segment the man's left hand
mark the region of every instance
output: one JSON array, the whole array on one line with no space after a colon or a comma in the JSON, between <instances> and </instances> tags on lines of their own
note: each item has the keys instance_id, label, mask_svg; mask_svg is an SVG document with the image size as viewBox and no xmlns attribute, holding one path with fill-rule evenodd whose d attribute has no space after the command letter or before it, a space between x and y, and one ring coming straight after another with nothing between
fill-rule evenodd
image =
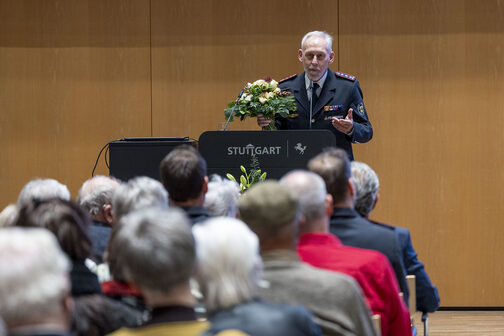
<instances>
[{"instance_id":1,"label":"man's left hand","mask_svg":"<svg viewBox=\"0 0 504 336\"><path fill-rule=\"evenodd\" d=\"M348 111L347 116L343 119L333 118L332 121L332 125L339 131L345 134L350 134L353 130L353 110L351 107Z\"/></svg>"}]
</instances>

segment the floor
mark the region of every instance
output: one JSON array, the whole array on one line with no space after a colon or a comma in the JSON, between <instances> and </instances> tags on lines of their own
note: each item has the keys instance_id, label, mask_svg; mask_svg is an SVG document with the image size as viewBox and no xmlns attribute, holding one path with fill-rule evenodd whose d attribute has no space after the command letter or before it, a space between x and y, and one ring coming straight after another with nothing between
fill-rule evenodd
<instances>
[{"instance_id":1,"label":"floor","mask_svg":"<svg viewBox=\"0 0 504 336\"><path fill-rule=\"evenodd\" d=\"M504 336L504 311L439 311L433 314L429 314L429 319L428 323L430 336L455 335L460 335L465 336L469 335L488 336ZM415 325L417 326L418 336L423 336L423 328L420 313L415 316Z\"/></svg>"}]
</instances>

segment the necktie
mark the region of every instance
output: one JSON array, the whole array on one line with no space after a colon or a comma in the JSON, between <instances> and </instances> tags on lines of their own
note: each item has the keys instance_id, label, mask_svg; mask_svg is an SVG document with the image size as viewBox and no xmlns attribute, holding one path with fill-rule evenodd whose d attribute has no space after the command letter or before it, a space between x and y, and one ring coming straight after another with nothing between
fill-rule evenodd
<instances>
[{"instance_id":1,"label":"necktie","mask_svg":"<svg viewBox=\"0 0 504 336\"><path fill-rule=\"evenodd\" d=\"M314 108L316 104L319 97L318 98L317 91L319 87L319 84L317 83L313 83L312 94L312 104L313 108Z\"/></svg>"}]
</instances>

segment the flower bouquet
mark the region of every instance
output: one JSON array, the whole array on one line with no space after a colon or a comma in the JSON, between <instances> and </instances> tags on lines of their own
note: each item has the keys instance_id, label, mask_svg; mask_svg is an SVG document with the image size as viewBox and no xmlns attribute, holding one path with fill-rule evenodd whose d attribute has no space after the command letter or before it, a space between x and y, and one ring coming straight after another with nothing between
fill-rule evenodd
<instances>
[{"instance_id":1,"label":"flower bouquet","mask_svg":"<svg viewBox=\"0 0 504 336\"><path fill-rule=\"evenodd\" d=\"M289 111L296 111L296 104L293 96L290 92L281 90L278 86L278 82L269 78L265 80L261 79L246 85L241 96L236 102L234 101L228 103L229 108L225 109L225 118L233 121L235 117L239 117L242 121L248 117L256 117L261 114L267 119L274 119L276 114L286 118L289 114ZM267 126L263 127L263 130L272 130L276 129L274 121Z\"/></svg>"}]
</instances>

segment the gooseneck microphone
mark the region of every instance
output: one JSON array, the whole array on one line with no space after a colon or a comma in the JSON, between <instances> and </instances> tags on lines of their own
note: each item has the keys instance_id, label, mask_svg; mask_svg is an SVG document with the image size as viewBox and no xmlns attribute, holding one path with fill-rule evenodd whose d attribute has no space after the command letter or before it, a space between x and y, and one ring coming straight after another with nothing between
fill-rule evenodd
<instances>
[{"instance_id":1,"label":"gooseneck microphone","mask_svg":"<svg viewBox=\"0 0 504 336\"><path fill-rule=\"evenodd\" d=\"M310 79L310 84L309 88L311 93L310 105L309 128L310 129L312 128L312 124L313 108L314 93L313 80Z\"/></svg>"},{"instance_id":2,"label":"gooseneck microphone","mask_svg":"<svg viewBox=\"0 0 504 336\"><path fill-rule=\"evenodd\" d=\"M239 94L232 109L232 111L229 116L223 129L223 131L226 131L229 123L234 113L234 111L239 100L243 94L244 93L244 89L242 89Z\"/></svg>"}]
</instances>

